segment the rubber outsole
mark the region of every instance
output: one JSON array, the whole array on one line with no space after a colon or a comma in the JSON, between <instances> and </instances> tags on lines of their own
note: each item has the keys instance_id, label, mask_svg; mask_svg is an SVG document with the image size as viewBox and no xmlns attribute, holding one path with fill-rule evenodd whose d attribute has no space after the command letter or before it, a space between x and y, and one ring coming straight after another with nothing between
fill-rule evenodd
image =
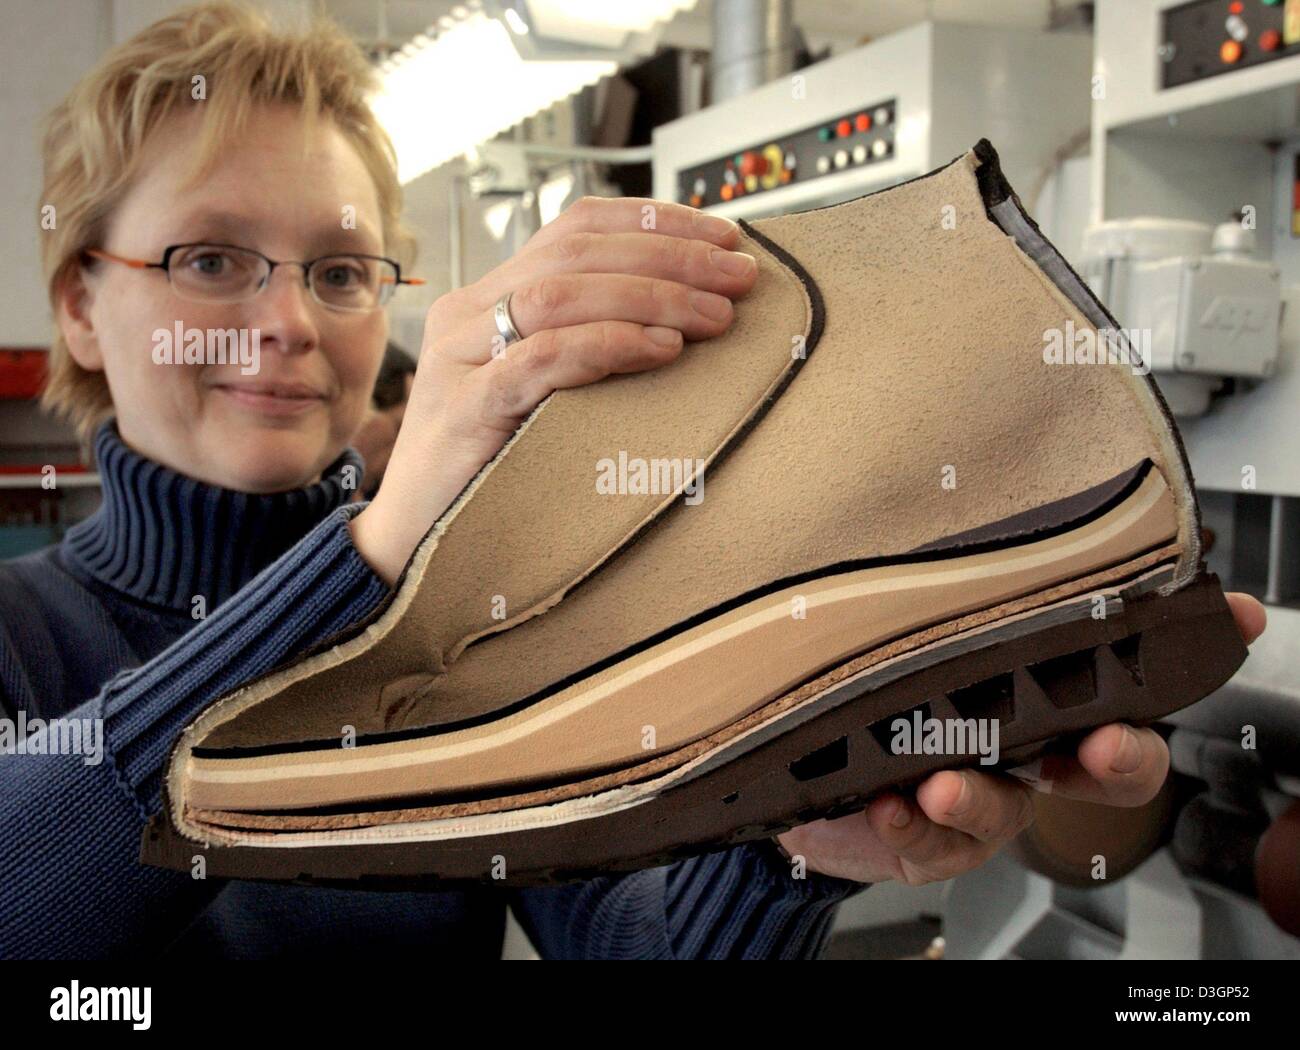
<instances>
[{"instance_id":1,"label":"rubber outsole","mask_svg":"<svg viewBox=\"0 0 1300 1050\"><path fill-rule=\"evenodd\" d=\"M1205 572L1171 595L1133 589L1107 601L1103 617L1089 596L968 638L960 637L840 682L761 729L739 738L655 794L584 817L560 821L542 808L508 814L515 827L465 835L465 828L420 841L409 828L387 830L406 839L336 845L210 845L185 837L171 825L169 799L142 832L141 861L188 872L202 855L208 876L380 889L441 889L476 883L516 887L551 884L652 867L773 835L796 825L857 812L884 787L907 788L939 770L973 765L971 754L896 754L890 746L892 720L918 713L933 720L998 719L1000 769L1037 758L1056 742L1109 722L1146 723L1202 699L1229 679L1246 657L1246 649L1216 577Z\"/></svg>"}]
</instances>

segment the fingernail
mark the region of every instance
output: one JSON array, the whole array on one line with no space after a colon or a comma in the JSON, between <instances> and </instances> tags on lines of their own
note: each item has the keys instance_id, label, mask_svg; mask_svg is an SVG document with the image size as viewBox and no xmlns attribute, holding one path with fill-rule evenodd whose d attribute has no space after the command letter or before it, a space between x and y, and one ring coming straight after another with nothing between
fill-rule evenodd
<instances>
[{"instance_id":1,"label":"fingernail","mask_svg":"<svg viewBox=\"0 0 1300 1050\"><path fill-rule=\"evenodd\" d=\"M659 345L667 347L676 345L682 339L679 330L660 326L648 326L643 330L647 338Z\"/></svg>"},{"instance_id":2,"label":"fingernail","mask_svg":"<svg viewBox=\"0 0 1300 1050\"><path fill-rule=\"evenodd\" d=\"M724 239L735 233L738 229L737 224L730 220L721 217L704 214L699 214L696 220L698 224L697 228L704 236L714 239Z\"/></svg>"},{"instance_id":3,"label":"fingernail","mask_svg":"<svg viewBox=\"0 0 1300 1050\"><path fill-rule=\"evenodd\" d=\"M730 317L731 309L730 301L723 296L701 291L693 291L690 298L691 307L698 313L713 321L725 321Z\"/></svg>"},{"instance_id":4,"label":"fingernail","mask_svg":"<svg viewBox=\"0 0 1300 1050\"><path fill-rule=\"evenodd\" d=\"M961 779L961 788L955 802L948 808L948 815L953 816L962 815L970 805L972 792L969 779L966 775L958 773Z\"/></svg>"},{"instance_id":5,"label":"fingernail","mask_svg":"<svg viewBox=\"0 0 1300 1050\"><path fill-rule=\"evenodd\" d=\"M1132 773L1139 767L1141 760L1141 747L1137 735L1132 729L1125 727L1123 733L1123 740L1111 763L1111 769L1116 772L1124 774Z\"/></svg>"},{"instance_id":6,"label":"fingernail","mask_svg":"<svg viewBox=\"0 0 1300 1050\"><path fill-rule=\"evenodd\" d=\"M900 800L893 814L890 819L890 824L896 828L903 828L911 821L911 814L906 801Z\"/></svg>"},{"instance_id":7,"label":"fingernail","mask_svg":"<svg viewBox=\"0 0 1300 1050\"><path fill-rule=\"evenodd\" d=\"M739 277L748 275L756 269L757 263L754 257L745 253L714 249L710 254L710 261L716 268L729 275Z\"/></svg>"}]
</instances>

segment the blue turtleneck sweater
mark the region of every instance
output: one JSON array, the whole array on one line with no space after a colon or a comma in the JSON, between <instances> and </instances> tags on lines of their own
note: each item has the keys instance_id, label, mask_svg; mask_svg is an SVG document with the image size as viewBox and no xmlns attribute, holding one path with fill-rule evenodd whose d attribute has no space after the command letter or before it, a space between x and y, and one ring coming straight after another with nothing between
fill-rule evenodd
<instances>
[{"instance_id":1,"label":"blue turtleneck sweater","mask_svg":"<svg viewBox=\"0 0 1300 1050\"><path fill-rule=\"evenodd\" d=\"M837 903L863 885L814 873L797 880L767 839L631 874L532 889L476 888L460 892L382 893L232 880L202 880L137 862L142 825L160 809L160 782L169 749L182 729L213 701L365 618L388 592L353 546L347 523L363 505L346 503L345 476L360 476L360 458L350 448L309 488L271 495L245 494L202 484L132 452L109 420L96 434L95 452L104 494L100 510L68 531L62 543L0 565L0 713L12 726L52 718L103 720L102 761L83 754L40 755L35 745L0 754L0 957L339 957L498 958L508 903L544 957L664 958L695 957L808 958L823 948Z\"/></svg>"}]
</instances>

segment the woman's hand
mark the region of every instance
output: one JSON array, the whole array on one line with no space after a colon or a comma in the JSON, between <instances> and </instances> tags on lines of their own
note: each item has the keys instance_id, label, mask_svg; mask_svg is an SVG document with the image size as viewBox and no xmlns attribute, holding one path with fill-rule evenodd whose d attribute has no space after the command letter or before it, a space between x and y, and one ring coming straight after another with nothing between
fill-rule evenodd
<instances>
[{"instance_id":1,"label":"woman's hand","mask_svg":"<svg viewBox=\"0 0 1300 1050\"><path fill-rule=\"evenodd\" d=\"M1033 815L1030 787L1010 776L966 770L935 773L918 787L914 802L894 792L883 792L858 814L801 825L776 837L788 854L804 857L809 870L860 882L901 881L913 886L949 879L979 867L1030 825ZM1041 774L1054 795L1124 807L1142 806L1155 797L1165 781L1171 759L1163 738L1152 729L1113 724L1097 728L1080 743L1076 757L1052 756L1043 758ZM1265 611L1260 603L1248 595L1230 593L1227 597L1244 640L1250 645L1265 629Z\"/></svg>"},{"instance_id":2,"label":"woman's hand","mask_svg":"<svg viewBox=\"0 0 1300 1050\"><path fill-rule=\"evenodd\" d=\"M373 501L350 523L357 549L378 574L392 586L423 536L481 467L493 457L532 410L554 390L593 383L612 374L651 370L677 358L685 340L707 339L725 331L733 319L732 300L750 291L758 271L753 257L730 250L739 242L736 224L677 204L638 198L583 198L536 234L519 253L475 283L442 296L429 310L415 381L384 480ZM509 290L511 314L522 338L503 350L493 318L494 303Z\"/></svg>"}]
</instances>

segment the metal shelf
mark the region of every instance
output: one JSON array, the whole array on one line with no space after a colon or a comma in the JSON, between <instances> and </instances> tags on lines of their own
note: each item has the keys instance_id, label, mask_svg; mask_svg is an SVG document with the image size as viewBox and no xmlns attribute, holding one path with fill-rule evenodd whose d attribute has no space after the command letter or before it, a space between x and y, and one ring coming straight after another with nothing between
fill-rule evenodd
<instances>
[{"instance_id":1,"label":"metal shelf","mask_svg":"<svg viewBox=\"0 0 1300 1050\"><path fill-rule=\"evenodd\" d=\"M67 472L56 475L56 487L53 491L64 488L94 487L100 485L100 477L97 473ZM0 474L0 489L15 489L40 488L45 475L39 473L29 474Z\"/></svg>"}]
</instances>

